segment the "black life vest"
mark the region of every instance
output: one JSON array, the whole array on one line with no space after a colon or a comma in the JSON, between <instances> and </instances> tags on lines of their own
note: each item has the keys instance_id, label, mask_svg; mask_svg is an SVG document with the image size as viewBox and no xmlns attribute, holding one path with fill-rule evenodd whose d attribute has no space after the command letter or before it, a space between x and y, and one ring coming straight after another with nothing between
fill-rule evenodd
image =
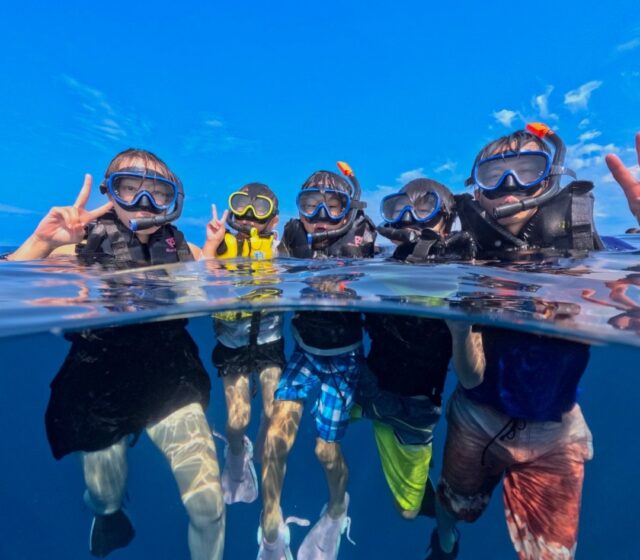
<instances>
[{"instance_id":1,"label":"black life vest","mask_svg":"<svg viewBox=\"0 0 640 560\"><path fill-rule=\"evenodd\" d=\"M302 223L299 219L290 219L285 226L282 241L279 248L281 255L299 258L366 258L374 256L374 243L376 235L375 225L363 212L359 212L352 226L345 234L328 244L318 247L311 247L308 241L307 234Z\"/></svg>"},{"instance_id":2,"label":"black life vest","mask_svg":"<svg viewBox=\"0 0 640 560\"><path fill-rule=\"evenodd\" d=\"M359 212L351 229L342 236L321 248L313 248L309 245L306 232L300 219L292 219L285 225L282 242L279 247L281 255L290 256L297 258L366 258L374 256L374 242L376 235L375 226L364 213ZM305 344L310 347L325 350L351 346L362 341L362 318L359 312L338 312L314 311L312 312L296 312L291 323Z\"/></svg>"},{"instance_id":3,"label":"black life vest","mask_svg":"<svg viewBox=\"0 0 640 560\"><path fill-rule=\"evenodd\" d=\"M483 258L506 257L511 251L519 257L525 254L567 254L574 251L602 250L604 246L595 228L593 220L593 183L586 181L574 181L561 190L556 196L539 207L537 211L517 235L513 235L505 228L500 225L468 194L456 195L456 207L463 231L468 231L473 235L478 249L478 257Z\"/></svg>"},{"instance_id":4,"label":"black life vest","mask_svg":"<svg viewBox=\"0 0 640 560\"><path fill-rule=\"evenodd\" d=\"M169 264L179 262L193 261L194 258L182 233L174 225L166 224L150 236L147 244L142 244L134 232L121 223L114 212L109 212L88 225L84 242L76 245L76 253L83 261L107 263L114 262L117 267L125 267L141 265Z\"/></svg>"}]
</instances>

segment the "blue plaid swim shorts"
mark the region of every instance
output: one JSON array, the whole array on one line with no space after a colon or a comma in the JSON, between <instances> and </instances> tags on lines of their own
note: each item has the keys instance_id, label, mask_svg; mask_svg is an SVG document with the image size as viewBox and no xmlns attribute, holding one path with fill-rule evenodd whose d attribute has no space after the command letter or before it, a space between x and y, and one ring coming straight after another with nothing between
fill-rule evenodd
<instances>
[{"instance_id":1,"label":"blue plaid swim shorts","mask_svg":"<svg viewBox=\"0 0 640 560\"><path fill-rule=\"evenodd\" d=\"M314 418L318 435L323 441L336 442L343 438L350 418L350 412L353 405L353 398L359 377L363 353L360 349L333 356L318 356L306 352L297 345L281 377L275 393L275 400L306 400L318 392L311 413Z\"/></svg>"}]
</instances>

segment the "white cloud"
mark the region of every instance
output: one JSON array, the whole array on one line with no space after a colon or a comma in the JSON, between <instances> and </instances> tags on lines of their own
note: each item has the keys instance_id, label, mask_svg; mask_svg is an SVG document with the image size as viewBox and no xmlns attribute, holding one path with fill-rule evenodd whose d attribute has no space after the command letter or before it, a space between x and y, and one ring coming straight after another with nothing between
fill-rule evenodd
<instances>
[{"instance_id":1,"label":"white cloud","mask_svg":"<svg viewBox=\"0 0 640 560\"><path fill-rule=\"evenodd\" d=\"M80 131L74 131L72 127L64 133L69 137L107 149L105 143L116 142L121 143L126 139L136 139L149 131L150 126L137 116L129 115L122 111L116 109L108 99L105 93L96 88L83 83L68 75L62 75L62 79L73 93L80 99L79 107L80 111L76 117L76 121L80 126Z\"/></svg>"},{"instance_id":2,"label":"white cloud","mask_svg":"<svg viewBox=\"0 0 640 560\"><path fill-rule=\"evenodd\" d=\"M577 88L566 93L564 99L564 103L573 113L581 109L587 109L588 103L592 92L601 87L603 82L598 80L593 80L582 85Z\"/></svg>"},{"instance_id":3,"label":"white cloud","mask_svg":"<svg viewBox=\"0 0 640 560\"><path fill-rule=\"evenodd\" d=\"M415 179L421 178L425 178L426 176L424 173L424 168L418 168L403 172L396 178L396 183L399 183L401 186Z\"/></svg>"},{"instance_id":4,"label":"white cloud","mask_svg":"<svg viewBox=\"0 0 640 560\"><path fill-rule=\"evenodd\" d=\"M502 109L502 110L492 113L492 115L496 120L498 122L509 129L512 125L513 120L517 117L519 117L519 113L506 109Z\"/></svg>"},{"instance_id":5,"label":"white cloud","mask_svg":"<svg viewBox=\"0 0 640 560\"><path fill-rule=\"evenodd\" d=\"M201 121L193 132L183 138L183 146L186 152L190 154L196 153L203 154L225 151L243 150L248 151L254 150L257 144L255 141L236 136L229 132L228 128L224 121L219 118L208 116Z\"/></svg>"},{"instance_id":6,"label":"white cloud","mask_svg":"<svg viewBox=\"0 0 640 560\"><path fill-rule=\"evenodd\" d=\"M578 125L579 130L580 129L584 129L587 128L590 124L590 120L587 118L583 118Z\"/></svg>"},{"instance_id":7,"label":"white cloud","mask_svg":"<svg viewBox=\"0 0 640 560\"><path fill-rule=\"evenodd\" d=\"M551 84L545 89L545 93L535 96L532 101L532 105L536 108L541 118L549 120L550 119L556 120L559 118L558 115L549 111L549 95L553 92L554 88Z\"/></svg>"},{"instance_id":8,"label":"white cloud","mask_svg":"<svg viewBox=\"0 0 640 560\"><path fill-rule=\"evenodd\" d=\"M221 120L214 118L210 119L205 120L204 124L209 127L215 128L219 128L224 127L224 123Z\"/></svg>"},{"instance_id":9,"label":"white cloud","mask_svg":"<svg viewBox=\"0 0 640 560\"><path fill-rule=\"evenodd\" d=\"M636 38L616 46L616 50L619 52L631 51L640 46L640 37L636 37Z\"/></svg>"},{"instance_id":10,"label":"white cloud","mask_svg":"<svg viewBox=\"0 0 640 560\"><path fill-rule=\"evenodd\" d=\"M28 209L21 208L1 203L0 204L0 214L25 215L41 214L39 212Z\"/></svg>"},{"instance_id":11,"label":"white cloud","mask_svg":"<svg viewBox=\"0 0 640 560\"><path fill-rule=\"evenodd\" d=\"M445 163L437 167L433 170L437 173L448 172L453 174L456 172L458 163L450 160L447 160Z\"/></svg>"},{"instance_id":12,"label":"white cloud","mask_svg":"<svg viewBox=\"0 0 640 560\"><path fill-rule=\"evenodd\" d=\"M602 134L600 131L593 129L595 130L590 130L583 133L579 136L580 143L581 142L586 142L594 139L598 137Z\"/></svg>"}]
</instances>

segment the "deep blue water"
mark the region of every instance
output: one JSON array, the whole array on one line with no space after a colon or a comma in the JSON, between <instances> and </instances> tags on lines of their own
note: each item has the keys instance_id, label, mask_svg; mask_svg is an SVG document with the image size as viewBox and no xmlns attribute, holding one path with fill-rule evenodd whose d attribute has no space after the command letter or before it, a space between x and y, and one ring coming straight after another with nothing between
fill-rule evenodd
<instances>
[{"instance_id":1,"label":"deep blue water","mask_svg":"<svg viewBox=\"0 0 640 560\"><path fill-rule=\"evenodd\" d=\"M61 336L41 334L35 336L0 338L3 372L0 381L0 423L3 427L3 480L0 486L0 499L3 508L0 555L3 560L90 558L87 546L91 515L81 500L84 487L78 458L68 457L58 462L52 458L45 437L43 417L49 396L48 386L64 358L69 345ZM578 558L600 559L605 558L635 559L640 557L635 505L640 499L640 477L636 476L640 452L636 449L640 382L637 378L640 350L621 346L596 346L582 384L581 403L594 436L595 459L587 465ZM422 558L434 522L423 517L413 522L401 520L395 512L379 464L370 425L364 421L352 424L342 445L350 468L352 534L356 547L343 540L340 558ZM138 533L130 546L109 556L115 559L147 558L188 559L186 537L187 519L172 476L162 457L144 435L129 454L129 510ZM314 432L306 414L289 462L283 498L284 515L296 515L315 520L327 497L322 471L313 454ZM490 559L514 557L504 521L501 496L496 494L487 513L474 525L462 525L461 559ZM259 502L250 505L238 504L228 507L225 558L254 558L257 550L255 539L260 507ZM210 318L193 319L188 328L197 342L214 384L208 418L220 430L224 429L225 409L220 380L208 360L214 344ZM435 465L439 469L445 422L437 430ZM307 529L292 527L293 550L300 543ZM259 399L254 399L254 418L258 418ZM447 392L453 388L453 375L449 377ZM615 543L615 556L611 555L610 543ZM254 435L257 427L253 421L250 434Z\"/></svg>"},{"instance_id":2,"label":"deep blue water","mask_svg":"<svg viewBox=\"0 0 640 560\"><path fill-rule=\"evenodd\" d=\"M590 363L581 385L580 401L594 437L595 456L586 469L578 559L640 559L635 506L640 500L640 477L636 476L640 453L636 448L640 386L640 328L622 320L640 310L638 254L622 244L622 252L601 253L585 260L563 259L539 265L485 267L457 264L420 267L385 263L380 260L365 263L280 261L263 268L237 263L200 262L185 266L119 273L80 269L64 258L33 263L0 263L0 424L3 428L0 549L0 560L89 558L88 537L92 515L83 502L84 482L77 456L54 461L45 438L44 415L49 397L49 385L66 356L70 344L62 337L64 330L135 323L148 319L180 315L191 316L189 328L213 383L208 419L218 431L224 431L226 412L220 379L209 360L215 341L209 313L218 308L308 308L376 310L454 317L571 337L593 343ZM369 422L353 422L342 445L350 470L352 532L356 547L343 540L340 559L422 558L435 522L424 518L405 522L396 514L381 469ZM114 560L140 558L187 559L187 518L173 478L163 457L144 435L129 453L128 509L138 534L130 546L111 555ZM306 414L289 461L283 496L283 513L315 520L327 499L324 475L313 453L315 430ZM461 559L498 559L515 557L505 525L501 494L497 491L487 512L475 525L462 525ZM250 505L238 504L228 507L225 558L255 558L260 501ZM437 479L446 425L443 420L436 431L434 466ZM308 529L291 526L293 555ZM250 295L265 288L279 291L270 299L251 300ZM255 436L261 401L256 397L249 436ZM318 287L321 278L341 285L337 292L326 292ZM450 395L456 381L450 373L445 394ZM291 335L286 327L287 350L291 350Z\"/></svg>"}]
</instances>

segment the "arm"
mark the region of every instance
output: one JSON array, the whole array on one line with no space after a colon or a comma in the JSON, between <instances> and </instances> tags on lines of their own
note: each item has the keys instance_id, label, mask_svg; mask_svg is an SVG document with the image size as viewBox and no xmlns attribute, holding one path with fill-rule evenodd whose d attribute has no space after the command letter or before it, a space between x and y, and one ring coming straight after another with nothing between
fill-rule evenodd
<instances>
[{"instance_id":1,"label":"arm","mask_svg":"<svg viewBox=\"0 0 640 560\"><path fill-rule=\"evenodd\" d=\"M613 154L608 154L605 159L608 166L614 178L622 188L626 196L629 207L632 213L638 220L640 225L640 180L636 179L630 169L625 166L617 155ZM640 165L640 133L637 133L635 139L638 162Z\"/></svg>"},{"instance_id":2,"label":"arm","mask_svg":"<svg viewBox=\"0 0 640 560\"><path fill-rule=\"evenodd\" d=\"M90 195L92 180L91 175L87 174L80 192L73 206L61 207L55 207L51 209L39 224L34 232L15 252L8 256L8 260L28 260L44 258L52 254L72 254L76 244L83 240L85 225L106 213L113 206L111 201L92 211L87 211L85 207Z\"/></svg>"},{"instance_id":3,"label":"arm","mask_svg":"<svg viewBox=\"0 0 640 560\"><path fill-rule=\"evenodd\" d=\"M464 388L470 389L481 384L483 380L486 365L481 333L476 332L472 332L472 325L461 321L455 321L447 320L446 322L452 336L453 362L459 381Z\"/></svg>"},{"instance_id":4,"label":"arm","mask_svg":"<svg viewBox=\"0 0 640 560\"><path fill-rule=\"evenodd\" d=\"M218 219L216 206L212 203L212 218L206 227L206 240L202 250L201 258L209 258L217 256L217 251L222 242L223 242L226 231L226 223L228 216L228 210L225 210L220 219Z\"/></svg>"}]
</instances>

